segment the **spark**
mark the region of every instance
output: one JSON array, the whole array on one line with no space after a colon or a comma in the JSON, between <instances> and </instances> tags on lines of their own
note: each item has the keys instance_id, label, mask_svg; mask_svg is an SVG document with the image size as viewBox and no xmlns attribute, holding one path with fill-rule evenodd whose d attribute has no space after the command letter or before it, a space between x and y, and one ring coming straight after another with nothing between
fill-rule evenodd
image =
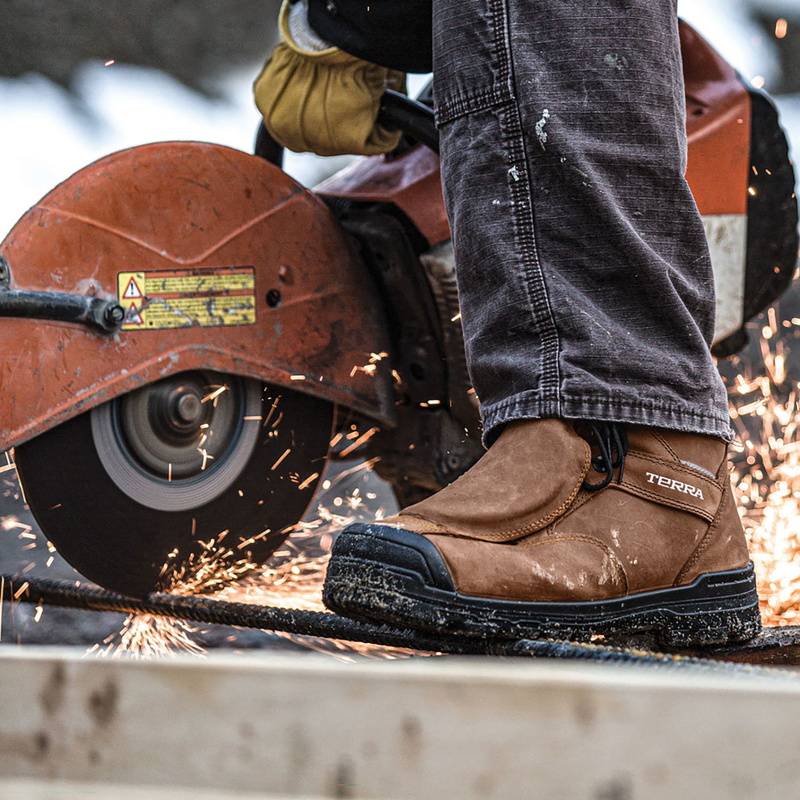
<instances>
[{"instance_id":1,"label":"spark","mask_svg":"<svg viewBox=\"0 0 800 800\"><path fill-rule=\"evenodd\" d=\"M130 615L125 620L121 631L104 639L105 649L100 649L102 645L96 644L88 651L87 655L96 653L100 657L110 657L118 658L124 655L137 659L174 657L179 653L186 653L197 656L205 656L206 650L196 640L197 627L184 621L146 615Z\"/></svg>"},{"instance_id":2,"label":"spark","mask_svg":"<svg viewBox=\"0 0 800 800\"><path fill-rule=\"evenodd\" d=\"M750 364L740 357L740 370L729 388L731 417L737 433L737 439L731 448L732 470L731 477L755 566L762 618L767 625L800 624L800 384L787 382L785 343L777 334L782 326L775 309L771 308L760 326L761 364ZM800 319L790 318L790 324L800 324Z\"/></svg>"},{"instance_id":3,"label":"spark","mask_svg":"<svg viewBox=\"0 0 800 800\"><path fill-rule=\"evenodd\" d=\"M302 482L298 487L299 490L303 490L309 487L313 481L319 477L319 472L315 472Z\"/></svg>"},{"instance_id":4,"label":"spark","mask_svg":"<svg viewBox=\"0 0 800 800\"><path fill-rule=\"evenodd\" d=\"M341 451L340 456L345 457L371 439L380 429L374 426L362 435L358 435L357 431L355 441L354 441L344 449Z\"/></svg>"},{"instance_id":5,"label":"spark","mask_svg":"<svg viewBox=\"0 0 800 800\"><path fill-rule=\"evenodd\" d=\"M355 376L360 371L372 377L375 373L377 369L377 364L383 359L388 357L388 353L385 352L377 353L372 352L369 356L368 362L366 365L362 366L355 365L350 372L350 377Z\"/></svg>"},{"instance_id":6,"label":"spark","mask_svg":"<svg viewBox=\"0 0 800 800\"><path fill-rule=\"evenodd\" d=\"M37 623L39 622L43 614L43 607L41 603L35 608L34 618L34 622Z\"/></svg>"},{"instance_id":7,"label":"spark","mask_svg":"<svg viewBox=\"0 0 800 800\"><path fill-rule=\"evenodd\" d=\"M3 518L0 524L5 531L9 531L15 529L20 529L24 532L19 535L20 539L32 531L32 526L21 522L16 516L11 515Z\"/></svg>"},{"instance_id":8,"label":"spark","mask_svg":"<svg viewBox=\"0 0 800 800\"><path fill-rule=\"evenodd\" d=\"M107 67L111 66L115 64L115 59L110 59L104 63L104 66Z\"/></svg>"},{"instance_id":9,"label":"spark","mask_svg":"<svg viewBox=\"0 0 800 800\"><path fill-rule=\"evenodd\" d=\"M451 318L451 322L455 322L461 319L462 316L460 311L456 315Z\"/></svg>"},{"instance_id":10,"label":"spark","mask_svg":"<svg viewBox=\"0 0 800 800\"><path fill-rule=\"evenodd\" d=\"M214 391L202 398L201 403L204 404L208 402L212 402L214 407L218 406L217 405L217 401L221 394L225 392L229 388L225 385L217 387Z\"/></svg>"},{"instance_id":11,"label":"spark","mask_svg":"<svg viewBox=\"0 0 800 800\"><path fill-rule=\"evenodd\" d=\"M14 594L13 596L15 600L18 600L22 595L29 587L29 584L26 580L22 585Z\"/></svg>"},{"instance_id":12,"label":"spark","mask_svg":"<svg viewBox=\"0 0 800 800\"><path fill-rule=\"evenodd\" d=\"M776 38L783 39L787 35L788 29L788 21L784 18L780 18L776 21L774 34Z\"/></svg>"},{"instance_id":13,"label":"spark","mask_svg":"<svg viewBox=\"0 0 800 800\"><path fill-rule=\"evenodd\" d=\"M291 448L288 448L272 466L270 471L274 471L280 464L289 454L291 452Z\"/></svg>"},{"instance_id":14,"label":"spark","mask_svg":"<svg viewBox=\"0 0 800 800\"><path fill-rule=\"evenodd\" d=\"M290 380L293 381L302 381L306 380L306 376L304 375L298 374L294 374L290 376Z\"/></svg>"},{"instance_id":15,"label":"spark","mask_svg":"<svg viewBox=\"0 0 800 800\"><path fill-rule=\"evenodd\" d=\"M281 397L279 396L274 400L266 417L264 420L262 427L267 427L273 414L277 407Z\"/></svg>"},{"instance_id":16,"label":"spark","mask_svg":"<svg viewBox=\"0 0 800 800\"><path fill-rule=\"evenodd\" d=\"M291 536L265 565L258 565L245 558L237 559L233 550L220 546L226 531L201 545L201 551L175 570L168 560L162 569L164 591L183 596L204 596L226 601L323 612L322 589L331 544L336 533L346 525L360 520L385 518L384 508L370 508L364 501L364 487L372 477L372 469L379 459L373 458L324 479L321 484L323 488L315 512L293 527ZM130 615L126 620L120 632L93 646L86 654L100 657L119 657L125 654L137 658L155 658L172 657L182 652L202 657L207 651L197 640L200 630L191 624L166 618ZM349 662L358 656L395 659L415 654L407 650L367 644L344 642L280 633L281 637L308 648ZM265 532L242 543L246 547L270 532ZM368 499L375 499L375 492L365 492Z\"/></svg>"}]
</instances>

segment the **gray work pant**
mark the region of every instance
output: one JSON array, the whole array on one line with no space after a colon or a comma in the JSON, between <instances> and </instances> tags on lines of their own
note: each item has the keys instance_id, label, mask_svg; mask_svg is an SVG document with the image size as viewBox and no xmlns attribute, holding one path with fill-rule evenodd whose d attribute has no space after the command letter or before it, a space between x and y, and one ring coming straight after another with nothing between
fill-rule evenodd
<instances>
[{"instance_id":1,"label":"gray work pant","mask_svg":"<svg viewBox=\"0 0 800 800\"><path fill-rule=\"evenodd\" d=\"M434 80L437 118L441 135L443 181L455 248L468 363L481 405L487 443L510 420L555 417L630 422L730 438L726 396L709 351L714 324L713 277L703 225L685 179L686 155L684 89L674 0L434 0Z\"/></svg>"}]
</instances>

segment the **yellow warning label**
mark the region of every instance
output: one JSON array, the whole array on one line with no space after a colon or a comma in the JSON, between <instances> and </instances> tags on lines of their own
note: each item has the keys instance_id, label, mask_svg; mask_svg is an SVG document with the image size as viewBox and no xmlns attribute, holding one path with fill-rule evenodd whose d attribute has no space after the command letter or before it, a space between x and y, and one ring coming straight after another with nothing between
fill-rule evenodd
<instances>
[{"instance_id":1,"label":"yellow warning label","mask_svg":"<svg viewBox=\"0 0 800 800\"><path fill-rule=\"evenodd\" d=\"M208 327L255 324L256 320L254 268L248 267L223 267L144 272L124 272L118 274L118 299L125 311L122 330L154 330L195 326Z\"/></svg>"}]
</instances>

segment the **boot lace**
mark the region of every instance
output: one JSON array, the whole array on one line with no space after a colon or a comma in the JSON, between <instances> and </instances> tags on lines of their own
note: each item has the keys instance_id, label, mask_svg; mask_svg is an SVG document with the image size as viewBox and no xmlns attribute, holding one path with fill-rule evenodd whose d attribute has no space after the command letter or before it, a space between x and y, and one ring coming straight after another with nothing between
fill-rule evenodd
<instances>
[{"instance_id":1,"label":"boot lace","mask_svg":"<svg viewBox=\"0 0 800 800\"><path fill-rule=\"evenodd\" d=\"M597 491L609 485L612 480L615 470L619 469L617 483L622 483L625 460L628 450L628 441L627 434L624 424L611 422L596 422L586 421L599 447L600 454L592 459L592 468L605 476L599 483L594 484L584 481L582 487L589 491Z\"/></svg>"}]
</instances>

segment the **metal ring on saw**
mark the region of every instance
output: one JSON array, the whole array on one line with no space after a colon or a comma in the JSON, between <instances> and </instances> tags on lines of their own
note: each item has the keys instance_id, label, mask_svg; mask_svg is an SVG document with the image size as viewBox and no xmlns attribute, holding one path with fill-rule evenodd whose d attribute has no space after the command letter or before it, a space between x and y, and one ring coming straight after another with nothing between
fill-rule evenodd
<instances>
[{"instance_id":1,"label":"metal ring on saw","mask_svg":"<svg viewBox=\"0 0 800 800\"><path fill-rule=\"evenodd\" d=\"M116 486L132 499L148 507L163 511L180 511L201 506L217 497L232 485L250 459L258 437L261 402L261 386L258 381L211 373L194 372L181 374L153 384L91 410L92 433L98 457Z\"/></svg>"}]
</instances>

